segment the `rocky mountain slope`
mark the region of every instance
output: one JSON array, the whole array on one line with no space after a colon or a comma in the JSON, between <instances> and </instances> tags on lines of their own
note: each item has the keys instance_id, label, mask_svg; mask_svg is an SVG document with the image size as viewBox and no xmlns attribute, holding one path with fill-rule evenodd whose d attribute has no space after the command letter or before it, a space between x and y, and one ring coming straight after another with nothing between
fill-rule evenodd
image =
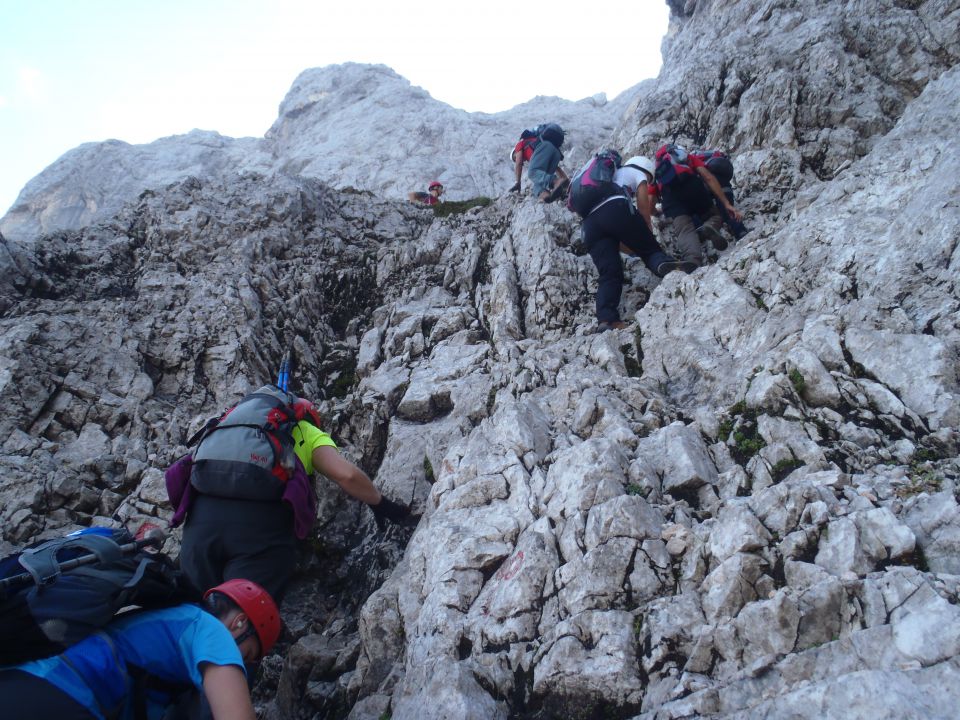
<instances>
[{"instance_id":1,"label":"rocky mountain slope","mask_svg":"<svg viewBox=\"0 0 960 720\"><path fill-rule=\"evenodd\" d=\"M385 66L351 63L304 71L296 80L280 106L278 118L263 139L247 138L236 139L198 130L136 146L115 140L85 144L65 154L25 186L11 210L0 221L0 232L9 239L23 240L44 233L77 229L109 218L146 189L157 190L188 177L215 177L227 183L247 173L284 173L319 179L334 187L364 189L392 199L405 199L410 190L422 190L435 178L445 183L447 200L499 195L514 183L509 154L521 129L551 120L569 129L565 150L568 168L578 165L599 145L608 140L637 89L628 90L609 103L603 95L575 102L542 96L499 114L468 113L438 101Z\"/></svg>"},{"instance_id":2,"label":"rocky mountain slope","mask_svg":"<svg viewBox=\"0 0 960 720\"><path fill-rule=\"evenodd\" d=\"M626 152L647 151L664 137L724 146L734 151L741 195L753 232L697 273L658 280L629 259L624 331L594 334L595 269L579 247L577 222L564 209L512 196L445 218L371 192L344 191L296 172L193 177L142 195L104 223L27 242L3 241L0 293L0 393L6 405L0 479L3 541L14 544L71 526L167 517L161 471L203 419L271 376L285 347L297 349L301 393L320 398L337 440L387 494L422 515L416 530L377 530L370 515L326 484L315 543L304 551L302 575L284 605L286 640L264 664L256 690L261 713L270 718L825 718L953 718L960 699L960 404L960 176L947 170L960 164L960 2L700 1L675 2L662 77L642 90L613 135Z\"/></svg>"}]
</instances>

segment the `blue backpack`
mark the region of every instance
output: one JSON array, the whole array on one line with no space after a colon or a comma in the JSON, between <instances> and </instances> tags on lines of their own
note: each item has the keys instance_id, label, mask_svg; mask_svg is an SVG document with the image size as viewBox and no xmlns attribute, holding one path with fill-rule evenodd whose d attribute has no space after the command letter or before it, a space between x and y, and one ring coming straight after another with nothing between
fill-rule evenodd
<instances>
[{"instance_id":1,"label":"blue backpack","mask_svg":"<svg viewBox=\"0 0 960 720\"><path fill-rule=\"evenodd\" d=\"M157 552L148 552L144 547L159 542L152 539L138 541L125 529L89 528L63 537L34 544L0 560L0 666L16 664L57 654L107 625L119 610L126 607L159 608L199 600L199 596L169 558Z\"/></svg>"},{"instance_id":2,"label":"blue backpack","mask_svg":"<svg viewBox=\"0 0 960 720\"><path fill-rule=\"evenodd\" d=\"M519 140L524 140L534 138L539 139L540 134L545 125L539 125L532 129L526 129L522 130Z\"/></svg>"},{"instance_id":3,"label":"blue backpack","mask_svg":"<svg viewBox=\"0 0 960 720\"><path fill-rule=\"evenodd\" d=\"M578 171L571 181L567 202L567 208L584 218L590 214L603 200L616 195L628 197L625 189L612 181L622 162L620 154L616 150L604 149L599 152Z\"/></svg>"}]
</instances>

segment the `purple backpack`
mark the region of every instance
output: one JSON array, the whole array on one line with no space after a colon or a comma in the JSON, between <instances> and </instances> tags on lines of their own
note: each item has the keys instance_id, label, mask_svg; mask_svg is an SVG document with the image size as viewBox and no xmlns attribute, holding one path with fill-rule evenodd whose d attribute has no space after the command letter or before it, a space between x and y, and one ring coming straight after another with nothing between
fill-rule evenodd
<instances>
[{"instance_id":1,"label":"purple backpack","mask_svg":"<svg viewBox=\"0 0 960 720\"><path fill-rule=\"evenodd\" d=\"M599 152L578 171L571 182L567 203L567 208L584 218L604 200L615 195L626 195L625 189L613 182L614 175L622 162L620 154L616 150L604 149Z\"/></svg>"}]
</instances>

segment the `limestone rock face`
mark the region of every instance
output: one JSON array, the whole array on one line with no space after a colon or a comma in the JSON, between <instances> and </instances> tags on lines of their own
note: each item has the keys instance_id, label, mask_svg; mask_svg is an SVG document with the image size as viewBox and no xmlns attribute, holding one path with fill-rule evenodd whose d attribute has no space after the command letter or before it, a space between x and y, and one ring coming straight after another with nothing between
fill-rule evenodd
<instances>
[{"instance_id":1,"label":"limestone rock face","mask_svg":"<svg viewBox=\"0 0 960 720\"><path fill-rule=\"evenodd\" d=\"M650 151L663 142L674 141L692 147L719 147L733 153L740 193L764 210L781 210L780 217L788 215L796 194L814 180L830 180L864 154L897 123L906 105L920 94L927 83L955 64L960 52L960 14L955 0L832 2L827 0L712 2L708 0L670 0L671 26L663 45L664 66L652 92L638 96L615 141L629 151Z\"/></svg>"},{"instance_id":2,"label":"limestone rock face","mask_svg":"<svg viewBox=\"0 0 960 720\"><path fill-rule=\"evenodd\" d=\"M626 91L610 103L602 96L572 102L542 95L502 113L467 113L433 99L424 89L414 86L385 66L346 64L301 72L280 106L278 119L266 133L265 143L276 160L276 169L317 178L336 187L352 187L372 190L392 198L404 198L411 189L423 189L430 180L441 180L450 199L500 195L513 184L509 154L521 130L548 121L557 122L567 130L564 167L571 170L583 163L588 155L607 141L637 88Z\"/></svg>"},{"instance_id":3,"label":"limestone rock face","mask_svg":"<svg viewBox=\"0 0 960 720\"><path fill-rule=\"evenodd\" d=\"M405 199L410 190L423 190L432 179L445 183L447 200L499 195L513 184L513 167L508 157L522 129L552 120L568 129L563 167L571 172L610 137L636 88L626 91L610 103L601 95L576 102L541 96L502 113L468 113L440 102L386 67L349 63L301 72L280 106L278 118L263 138L236 139L196 130L143 145L132 145L115 140L85 144L69 152L28 183L9 212L0 221L0 230L8 239L25 240L60 230L74 230L109 217L146 189L155 190L188 177L229 179L250 172L279 172L314 178L334 187L370 190L388 198Z\"/></svg>"},{"instance_id":4,"label":"limestone rock face","mask_svg":"<svg viewBox=\"0 0 960 720\"><path fill-rule=\"evenodd\" d=\"M942 169L960 166L960 71L956 46L959 2L688 2L675 2L665 53L680 64L683 47L738 69L752 61L763 93L678 95L680 70L669 67L618 126L615 136L642 144L662 135L678 114L738 120L710 125L711 142L740 149L737 168L772 167L785 182L747 180L743 206L755 231L693 274L654 278L639 261L626 260L622 331L594 332L595 270L580 241L578 222L563 208L504 193L488 206L442 217L373 192L338 189L296 171L197 176L139 196L103 223L29 242L6 239L0 248L0 398L4 402L0 514L4 548L81 525L168 518L159 473L203 421L273 375L285 348L297 351L296 390L320 401L322 414L345 454L363 466L386 495L414 511L417 526L378 528L367 510L321 479L318 525L283 611L288 631L254 688L258 707L269 718L691 718L846 718L854 706L863 717L953 717L960 698L960 458L960 290L960 176ZM269 140L299 154L297 137L321 132L298 118L328 111L308 90L336 80L310 75L291 95ZM835 83L836 115L819 95L815 120L789 113L777 88L821 88ZM807 158L817 144L844 159L821 177ZM805 48L820 61L779 62L773 55L776 31L784 48ZM694 89L711 75L692 59L685 75ZM804 132L780 136L786 116ZM903 36L894 62L890 27ZM758 140L738 146L737 127ZM854 39L889 38L873 49ZM731 45L749 29L756 42Z\"/></svg>"},{"instance_id":5,"label":"limestone rock face","mask_svg":"<svg viewBox=\"0 0 960 720\"><path fill-rule=\"evenodd\" d=\"M234 139L211 132L195 130L185 135L167 137L145 145L133 145L117 140L84 144L65 154L27 184L14 204L0 222L0 230L9 238L27 241L39 235L62 230L74 230L111 216L147 188L157 189L188 177L230 177L249 171L264 171L272 166L272 158L261 149L261 142L252 138Z\"/></svg>"}]
</instances>

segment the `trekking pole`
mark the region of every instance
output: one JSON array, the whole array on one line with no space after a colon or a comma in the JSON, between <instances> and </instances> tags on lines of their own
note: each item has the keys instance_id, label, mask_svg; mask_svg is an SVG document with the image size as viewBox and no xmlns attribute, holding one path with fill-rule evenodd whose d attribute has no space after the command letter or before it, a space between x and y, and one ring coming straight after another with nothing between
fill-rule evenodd
<instances>
[{"instance_id":1,"label":"trekking pole","mask_svg":"<svg viewBox=\"0 0 960 720\"><path fill-rule=\"evenodd\" d=\"M291 352L287 349L281 361L277 382L278 388L284 392L287 392L289 384Z\"/></svg>"},{"instance_id":2,"label":"trekking pole","mask_svg":"<svg viewBox=\"0 0 960 720\"><path fill-rule=\"evenodd\" d=\"M119 546L122 555L126 555L148 547L159 551L166 539L165 533L159 528L152 528L146 532L143 538ZM24 572L0 580L0 597L6 598L11 590L19 584L28 585L32 583L37 583L37 578L29 572ZM78 567L95 563L99 560L99 555L92 553L57 563L57 567L61 573ZM39 583L42 587L49 578L42 578Z\"/></svg>"}]
</instances>

